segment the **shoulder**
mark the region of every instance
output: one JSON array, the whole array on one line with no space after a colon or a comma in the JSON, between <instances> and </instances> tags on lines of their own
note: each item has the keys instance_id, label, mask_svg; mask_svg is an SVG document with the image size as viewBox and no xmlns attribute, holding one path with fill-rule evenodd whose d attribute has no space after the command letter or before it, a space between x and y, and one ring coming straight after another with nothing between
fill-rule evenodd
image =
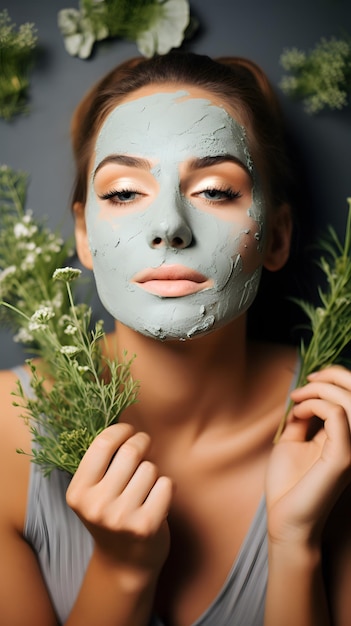
<instances>
[{"instance_id":1,"label":"shoulder","mask_svg":"<svg viewBox=\"0 0 351 626\"><path fill-rule=\"evenodd\" d=\"M21 449L30 452L31 438L28 426L21 416L22 408L13 405L15 398L13 394L16 388L18 377L14 370L1 370L0 375L0 392L1 396L0 419L0 505L1 517L6 516L8 522L15 526L18 531L22 531L23 527L26 507L30 460L28 456L18 454L16 450Z\"/></svg>"},{"instance_id":2,"label":"shoulder","mask_svg":"<svg viewBox=\"0 0 351 626\"><path fill-rule=\"evenodd\" d=\"M21 408L13 406L14 397L11 393L16 390L17 372L11 371L0 371L0 392L1 396L0 413L0 574L0 613L4 624L56 625L57 621L39 568L36 556L32 549L23 537L23 532L26 514L28 487L31 461L29 456L17 453L16 448L23 448L26 452L31 450L31 436L25 420L21 418Z\"/></svg>"}]
</instances>

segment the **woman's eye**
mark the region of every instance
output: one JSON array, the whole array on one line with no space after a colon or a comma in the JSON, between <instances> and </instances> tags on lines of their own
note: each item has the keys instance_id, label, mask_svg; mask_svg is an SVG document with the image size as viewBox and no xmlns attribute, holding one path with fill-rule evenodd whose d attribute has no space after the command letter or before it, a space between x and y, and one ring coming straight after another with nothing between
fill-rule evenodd
<instances>
[{"instance_id":1,"label":"woman's eye","mask_svg":"<svg viewBox=\"0 0 351 626\"><path fill-rule=\"evenodd\" d=\"M143 194L137 192L137 191L125 189L126 190L112 190L104 194L99 195L100 200L108 200L115 204L126 204L134 202L138 197Z\"/></svg>"},{"instance_id":2,"label":"woman's eye","mask_svg":"<svg viewBox=\"0 0 351 626\"><path fill-rule=\"evenodd\" d=\"M211 202L224 202L238 199L243 196L239 191L235 191L230 188L223 189L213 188L208 188L197 194L198 196L203 197L207 200Z\"/></svg>"}]
</instances>

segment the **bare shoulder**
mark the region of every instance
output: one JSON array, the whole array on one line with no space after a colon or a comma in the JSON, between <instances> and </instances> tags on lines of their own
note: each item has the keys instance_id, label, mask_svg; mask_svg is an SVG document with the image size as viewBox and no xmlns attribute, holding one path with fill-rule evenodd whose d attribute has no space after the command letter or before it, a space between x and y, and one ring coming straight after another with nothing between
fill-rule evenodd
<instances>
[{"instance_id":1,"label":"bare shoulder","mask_svg":"<svg viewBox=\"0 0 351 626\"><path fill-rule=\"evenodd\" d=\"M0 392L1 396L0 413L0 579L0 615L4 624L25 624L29 626L56 626L57 622L40 570L35 554L24 538L23 533L26 511L30 461L30 457L18 454L15 449L20 448L30 452L31 444L31 436L24 419L20 417L22 409L13 406L14 398L12 393L16 388L17 375L12 371L0 371Z\"/></svg>"},{"instance_id":2,"label":"bare shoulder","mask_svg":"<svg viewBox=\"0 0 351 626\"><path fill-rule=\"evenodd\" d=\"M12 393L16 390L17 374L11 370L2 370L0 374L0 392L1 396L0 417L0 479L1 483L0 494L0 511L11 517L18 530L23 528L29 473L29 457L18 454L16 450L21 448L29 452L31 443L29 428L21 417L21 409L13 405L15 399Z\"/></svg>"}]
</instances>

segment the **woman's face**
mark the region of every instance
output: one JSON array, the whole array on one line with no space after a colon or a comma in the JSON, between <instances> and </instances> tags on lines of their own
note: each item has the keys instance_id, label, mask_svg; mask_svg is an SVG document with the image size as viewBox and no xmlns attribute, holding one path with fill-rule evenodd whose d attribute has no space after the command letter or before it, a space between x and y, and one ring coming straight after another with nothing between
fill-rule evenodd
<instances>
[{"instance_id":1,"label":"woman's face","mask_svg":"<svg viewBox=\"0 0 351 626\"><path fill-rule=\"evenodd\" d=\"M266 209L256 170L249 153L244 129L206 90L170 87L159 89L142 88L131 99L116 107L104 123L98 136L89 185L86 215L88 235L98 293L105 308L115 319L141 333L161 340L174 339L184 340L212 331L232 321L246 310L256 296L263 260Z\"/></svg>"}]
</instances>

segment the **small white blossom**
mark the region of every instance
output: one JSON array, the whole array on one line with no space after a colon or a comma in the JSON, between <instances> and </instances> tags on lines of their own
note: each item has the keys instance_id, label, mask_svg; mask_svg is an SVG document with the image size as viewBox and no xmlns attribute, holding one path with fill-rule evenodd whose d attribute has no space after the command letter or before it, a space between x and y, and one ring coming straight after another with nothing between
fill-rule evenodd
<instances>
[{"instance_id":1,"label":"small white blossom","mask_svg":"<svg viewBox=\"0 0 351 626\"><path fill-rule=\"evenodd\" d=\"M36 245L32 240L31 242L25 243L23 247L26 249L30 251L32 251L36 249Z\"/></svg>"},{"instance_id":2,"label":"small white blossom","mask_svg":"<svg viewBox=\"0 0 351 626\"><path fill-rule=\"evenodd\" d=\"M72 335L76 334L77 330L77 327L76 327L71 324L70 324L65 328L64 333L68 335Z\"/></svg>"},{"instance_id":3,"label":"small white blossom","mask_svg":"<svg viewBox=\"0 0 351 626\"><path fill-rule=\"evenodd\" d=\"M33 269L34 266L36 261L36 255L32 252L30 252L26 257L21 264L21 269L24 271L28 271L29 269Z\"/></svg>"},{"instance_id":4,"label":"small white blossom","mask_svg":"<svg viewBox=\"0 0 351 626\"><path fill-rule=\"evenodd\" d=\"M71 319L69 315L65 314L61 316L58 321L58 325L62 327L66 325L67 323L71 323Z\"/></svg>"},{"instance_id":5,"label":"small white blossom","mask_svg":"<svg viewBox=\"0 0 351 626\"><path fill-rule=\"evenodd\" d=\"M65 345L60 348L60 352L65 355L70 357L73 356L79 352L79 348L76 347L71 345Z\"/></svg>"},{"instance_id":6,"label":"small white blossom","mask_svg":"<svg viewBox=\"0 0 351 626\"><path fill-rule=\"evenodd\" d=\"M2 271L0 271L0 282L4 282L7 277L12 276L16 273L17 269L17 268L13 265L6 268Z\"/></svg>"},{"instance_id":7,"label":"small white blossom","mask_svg":"<svg viewBox=\"0 0 351 626\"><path fill-rule=\"evenodd\" d=\"M66 266L68 267L60 268L56 269L53 274L53 279L56 280L61 280L65 282L70 282L74 280L80 276L81 272L79 269L70 267Z\"/></svg>"},{"instance_id":8,"label":"small white blossom","mask_svg":"<svg viewBox=\"0 0 351 626\"><path fill-rule=\"evenodd\" d=\"M30 321L28 325L29 331L34 332L40 330L45 330L47 327L47 322L55 316L53 309L49 306L42 306L32 315Z\"/></svg>"},{"instance_id":9,"label":"small white blossom","mask_svg":"<svg viewBox=\"0 0 351 626\"><path fill-rule=\"evenodd\" d=\"M34 340L33 336L29 331L29 330L23 327L19 329L19 331L14 335L13 339L15 343L24 343L22 344L32 343Z\"/></svg>"},{"instance_id":10,"label":"small white blossom","mask_svg":"<svg viewBox=\"0 0 351 626\"><path fill-rule=\"evenodd\" d=\"M31 210L27 210L25 214L22 219L23 223L28 224L32 221L33 214Z\"/></svg>"},{"instance_id":11,"label":"small white blossom","mask_svg":"<svg viewBox=\"0 0 351 626\"><path fill-rule=\"evenodd\" d=\"M28 327L29 331L33 332L38 331L45 330L49 327L46 326L48 325L43 323L32 321L30 323L29 321Z\"/></svg>"},{"instance_id":12,"label":"small white blossom","mask_svg":"<svg viewBox=\"0 0 351 626\"><path fill-rule=\"evenodd\" d=\"M55 317L55 314L51 306L43 306L38 309L35 312L31 317L31 321L44 323Z\"/></svg>"},{"instance_id":13,"label":"small white blossom","mask_svg":"<svg viewBox=\"0 0 351 626\"><path fill-rule=\"evenodd\" d=\"M16 238L17 239L21 238L26 237L29 235L29 230L21 221L14 226L14 234Z\"/></svg>"}]
</instances>

